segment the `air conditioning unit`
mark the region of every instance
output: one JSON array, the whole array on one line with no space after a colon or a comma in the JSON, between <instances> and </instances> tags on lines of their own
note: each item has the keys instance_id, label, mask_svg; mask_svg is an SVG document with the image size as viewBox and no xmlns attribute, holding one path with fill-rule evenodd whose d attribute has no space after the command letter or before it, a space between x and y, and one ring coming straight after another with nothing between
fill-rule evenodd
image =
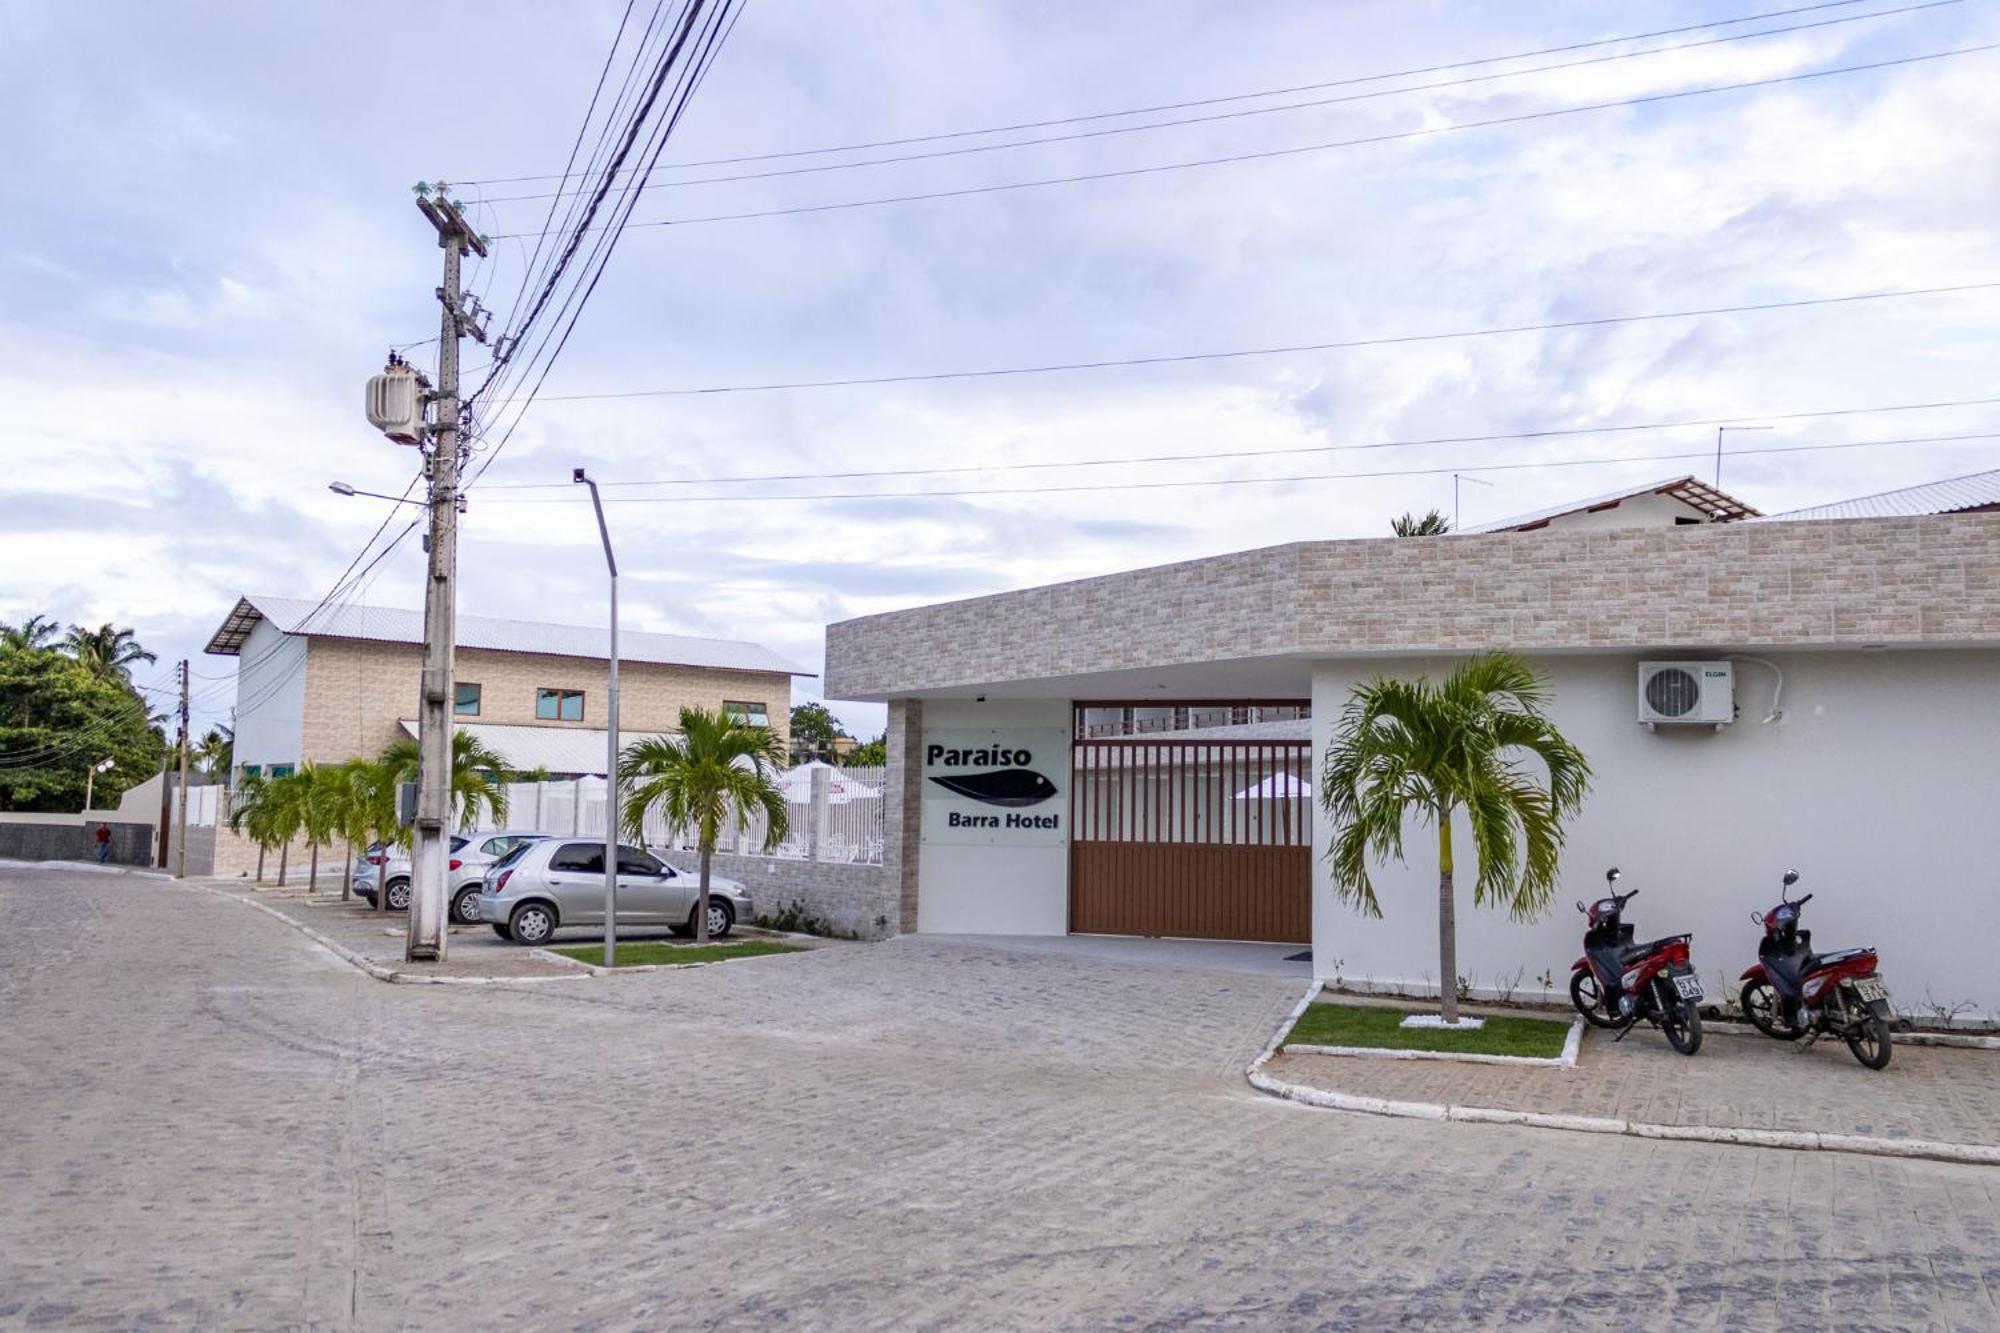
<instances>
[{"instance_id":1,"label":"air conditioning unit","mask_svg":"<svg viewBox=\"0 0 2000 1333\"><path fill-rule=\"evenodd\" d=\"M1650 728L1659 725L1706 725L1719 728L1734 721L1733 666L1729 661L1683 661L1679 662L1641 662L1638 669L1638 720Z\"/></svg>"},{"instance_id":2,"label":"air conditioning unit","mask_svg":"<svg viewBox=\"0 0 2000 1333\"><path fill-rule=\"evenodd\" d=\"M408 365L392 364L383 373L369 378L366 395L366 415L370 424L398 443L415 445L423 443L426 431L424 404L420 383L415 372Z\"/></svg>"}]
</instances>

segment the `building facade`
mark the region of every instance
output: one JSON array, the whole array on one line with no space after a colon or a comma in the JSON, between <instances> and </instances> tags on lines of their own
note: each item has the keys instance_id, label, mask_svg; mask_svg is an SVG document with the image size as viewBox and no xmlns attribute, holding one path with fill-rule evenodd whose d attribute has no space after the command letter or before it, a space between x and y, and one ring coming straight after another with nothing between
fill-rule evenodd
<instances>
[{"instance_id":1,"label":"building facade","mask_svg":"<svg viewBox=\"0 0 2000 1333\"><path fill-rule=\"evenodd\" d=\"M210 640L208 652L238 658L235 760L239 770L281 774L304 762L327 763L374 754L415 732L422 658L420 613L369 608L316 609L312 602L245 596ZM603 630L461 615L454 706L456 724L497 750L513 770L565 777L604 773L609 642ZM793 676L807 674L756 644L625 631L620 642L621 736L673 732L684 705L728 712L786 735Z\"/></svg>"},{"instance_id":2,"label":"building facade","mask_svg":"<svg viewBox=\"0 0 2000 1333\"><path fill-rule=\"evenodd\" d=\"M1876 944L1902 997L2000 1011L2000 992L1979 934L1942 925L1982 917L2000 884L1988 827L2000 790L2000 513L1960 512L1817 521L1676 522L1683 514L1643 501L1663 522L1613 527L1590 505L1486 535L1297 543L844 622L828 628L827 695L888 702L893 839L905 930L1017 934L1114 933L1310 943L1316 973L1351 984L1436 992L1436 838L1412 825L1407 862L1375 867L1383 919L1366 919L1337 902L1322 859L1330 831L1316 823L1319 764L1354 684L1377 675L1440 675L1465 656L1500 648L1526 655L1550 680L1554 721L1592 760L1593 790L1567 841L1557 909L1527 923L1459 901L1460 963L1476 992L1564 985L1582 929L1568 902L1597 896L1606 867L1620 866L1643 933L1695 932L1695 958L1713 987L1755 959L1750 911L1771 906L1786 868L1801 869L1823 945ZM1645 663L1728 664L1733 704L1719 725L1643 724Z\"/></svg>"}]
</instances>

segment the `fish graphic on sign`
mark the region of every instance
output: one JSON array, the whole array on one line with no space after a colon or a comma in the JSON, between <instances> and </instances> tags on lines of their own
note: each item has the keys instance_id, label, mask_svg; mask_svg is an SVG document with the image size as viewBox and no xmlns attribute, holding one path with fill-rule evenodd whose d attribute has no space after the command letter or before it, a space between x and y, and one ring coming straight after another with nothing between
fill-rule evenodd
<instances>
[{"instance_id":1,"label":"fish graphic on sign","mask_svg":"<svg viewBox=\"0 0 2000 1333\"><path fill-rule=\"evenodd\" d=\"M933 776L931 781L961 796L987 804L1005 807L1024 807L1038 804L1056 795L1058 790L1046 776L1028 768L1009 768L970 775Z\"/></svg>"}]
</instances>

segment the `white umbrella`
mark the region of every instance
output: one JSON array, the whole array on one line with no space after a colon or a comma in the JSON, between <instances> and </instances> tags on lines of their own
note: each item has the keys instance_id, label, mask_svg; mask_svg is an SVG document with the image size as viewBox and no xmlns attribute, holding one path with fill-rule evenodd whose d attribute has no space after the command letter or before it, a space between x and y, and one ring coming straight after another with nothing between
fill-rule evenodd
<instances>
[{"instance_id":1,"label":"white umbrella","mask_svg":"<svg viewBox=\"0 0 2000 1333\"><path fill-rule=\"evenodd\" d=\"M1304 780L1288 770L1280 770L1269 775L1264 780L1235 793L1235 800L1269 800L1300 799L1307 795L1308 789Z\"/></svg>"},{"instance_id":2,"label":"white umbrella","mask_svg":"<svg viewBox=\"0 0 2000 1333\"><path fill-rule=\"evenodd\" d=\"M789 770L779 784L788 803L809 804L812 797L813 771L822 770L828 773L828 804L844 804L854 800L875 799L880 795L876 789L849 777L836 767L820 761L813 761Z\"/></svg>"}]
</instances>

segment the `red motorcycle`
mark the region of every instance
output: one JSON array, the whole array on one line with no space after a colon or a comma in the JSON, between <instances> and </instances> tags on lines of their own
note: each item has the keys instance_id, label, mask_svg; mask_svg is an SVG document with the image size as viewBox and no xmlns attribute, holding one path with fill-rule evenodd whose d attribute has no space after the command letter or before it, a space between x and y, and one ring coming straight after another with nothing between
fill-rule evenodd
<instances>
[{"instance_id":1,"label":"red motorcycle","mask_svg":"<svg viewBox=\"0 0 2000 1333\"><path fill-rule=\"evenodd\" d=\"M1786 1041L1829 1034L1840 1036L1860 1063L1873 1070L1885 1068L1891 1058L1889 991L1879 976L1877 952L1871 947L1848 949L1821 956L1811 952L1811 931L1798 928L1800 910L1814 895L1810 893L1795 901L1784 898L1770 912L1752 912L1752 919L1764 928L1757 964L1742 973L1741 1007L1752 1024L1765 1035ZM1788 871L1782 879L1786 891L1799 880L1798 871Z\"/></svg>"},{"instance_id":2,"label":"red motorcycle","mask_svg":"<svg viewBox=\"0 0 2000 1333\"><path fill-rule=\"evenodd\" d=\"M1637 945L1632 926L1622 921L1623 908L1638 891L1615 893L1586 907L1580 900L1575 906L1588 917L1583 956L1574 962L1569 989L1574 1007L1592 1026L1619 1031L1618 1041L1642 1018L1659 1027L1674 1050L1684 1055L1695 1055L1703 1041L1699 1003L1705 992L1690 962L1691 934L1681 934ZM1606 873L1607 884L1615 885L1621 872L1614 867Z\"/></svg>"}]
</instances>

